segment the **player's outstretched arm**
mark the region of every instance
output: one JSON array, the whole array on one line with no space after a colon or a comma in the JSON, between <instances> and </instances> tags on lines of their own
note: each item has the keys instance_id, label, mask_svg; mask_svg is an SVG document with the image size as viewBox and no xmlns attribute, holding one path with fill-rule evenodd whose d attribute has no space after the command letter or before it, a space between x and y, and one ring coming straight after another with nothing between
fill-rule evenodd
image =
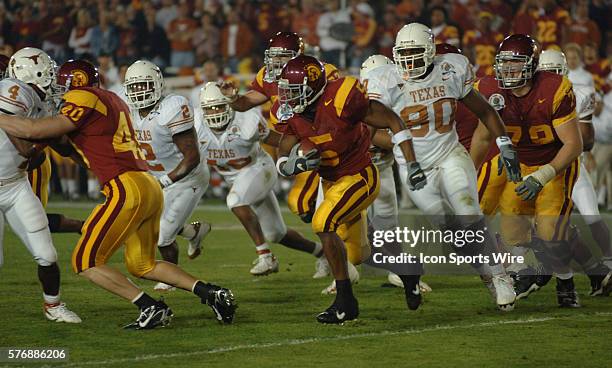
<instances>
[{"instance_id":1,"label":"player's outstretched arm","mask_svg":"<svg viewBox=\"0 0 612 368\"><path fill-rule=\"evenodd\" d=\"M421 189L428 183L424 173L416 159L412 142L412 136L409 129L405 125L401 118L385 105L375 100L370 100L367 113L362 121L375 128L382 129L388 128L393 132L392 143L399 146L406 160L408 168L408 180L411 190L417 190Z\"/></svg>"},{"instance_id":2,"label":"player's outstretched arm","mask_svg":"<svg viewBox=\"0 0 612 368\"><path fill-rule=\"evenodd\" d=\"M393 148L392 138L387 129L376 129L369 127L372 131L371 141L374 146L387 150L392 150Z\"/></svg>"},{"instance_id":3,"label":"player's outstretched arm","mask_svg":"<svg viewBox=\"0 0 612 368\"><path fill-rule=\"evenodd\" d=\"M488 151L492 142L493 142L494 138L491 133L481 121L477 127L473 134L470 147L470 155L473 161L476 168L479 169L483 164Z\"/></svg>"},{"instance_id":4,"label":"player's outstretched arm","mask_svg":"<svg viewBox=\"0 0 612 368\"><path fill-rule=\"evenodd\" d=\"M497 112L482 96L478 91L472 89L461 101L478 117L481 123L485 126L492 136L496 138L496 142L500 150L499 160L506 169L508 176L508 180L515 182L519 182L522 178L520 170L520 165L516 151L513 147L512 142L508 136L503 121ZM498 174L501 175L502 165L499 165ZM475 165L482 164L482 161L475 161Z\"/></svg>"},{"instance_id":5,"label":"player's outstretched arm","mask_svg":"<svg viewBox=\"0 0 612 368\"><path fill-rule=\"evenodd\" d=\"M246 111L252 108L263 104L268 101L268 97L260 92L253 90L249 90L246 94L242 95L238 94L238 90L232 82L224 82L220 87L222 94L227 97L231 99L230 105L233 109L237 111L242 112Z\"/></svg>"},{"instance_id":6,"label":"player's outstretched arm","mask_svg":"<svg viewBox=\"0 0 612 368\"><path fill-rule=\"evenodd\" d=\"M269 130L269 132L265 139L262 140L262 142L268 145L275 147L279 147L282 136L281 134L275 131L271 130Z\"/></svg>"},{"instance_id":7,"label":"player's outstretched arm","mask_svg":"<svg viewBox=\"0 0 612 368\"><path fill-rule=\"evenodd\" d=\"M40 140L60 137L77 129L77 126L73 123L64 115L56 115L39 119L33 119L11 115L0 115L0 128L9 134L19 138L30 140Z\"/></svg>"},{"instance_id":8,"label":"player's outstretched arm","mask_svg":"<svg viewBox=\"0 0 612 368\"><path fill-rule=\"evenodd\" d=\"M170 172L166 175L171 181L168 185L184 178L198 166L200 162L200 154L198 146L195 128L191 128L191 129L175 134L172 137L174 143L183 155L183 158L179 164ZM162 185L165 183L160 179Z\"/></svg>"}]
</instances>

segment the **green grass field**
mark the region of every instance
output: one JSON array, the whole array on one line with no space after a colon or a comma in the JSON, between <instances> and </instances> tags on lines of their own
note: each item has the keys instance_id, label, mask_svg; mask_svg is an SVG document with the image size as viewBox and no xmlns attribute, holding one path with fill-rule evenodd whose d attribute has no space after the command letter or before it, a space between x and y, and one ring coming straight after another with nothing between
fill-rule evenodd
<instances>
[{"instance_id":1,"label":"green grass field","mask_svg":"<svg viewBox=\"0 0 612 368\"><path fill-rule=\"evenodd\" d=\"M164 296L176 315L171 326L150 331L125 331L120 328L137 317L137 309L132 305L100 289L71 272L70 257L77 235L54 235L60 259L63 300L85 320L79 325L58 324L47 321L43 316L41 294L36 275L36 267L25 248L9 230L4 241L5 266L0 270L0 347L64 347L70 350L70 361L54 365L64 367L283 367L404 366L417 367L464 366L495 367L603 367L612 365L609 337L612 333L612 298L591 298L587 296L588 280L582 275L576 277L584 308L575 310L562 310L557 307L553 284L520 302L512 313L497 312L487 291L476 276L428 276L424 278L435 291L425 295L425 304L415 313L406 308L402 289L380 287L387 278L370 273L365 275L355 289L361 308L360 320L343 326L322 326L315 321L315 315L331 303L331 297L319 294L330 280L313 280L314 258L274 245L274 250L281 262L281 272L264 278L253 278L248 272L255 253L246 234L229 212L218 209L214 211L196 211L194 218L204 218L213 223L213 231L207 239L203 256L193 261L188 260L182 247L181 264L188 271L202 278L232 288L240 306L233 325L219 325L214 319L211 311L189 292L175 291ZM88 209L51 207L53 211L84 219ZM309 229L292 216L286 214L287 222L310 236ZM111 260L113 265L125 271L120 253ZM135 281L153 296L152 282ZM29 367L34 363L21 363Z\"/></svg>"}]
</instances>

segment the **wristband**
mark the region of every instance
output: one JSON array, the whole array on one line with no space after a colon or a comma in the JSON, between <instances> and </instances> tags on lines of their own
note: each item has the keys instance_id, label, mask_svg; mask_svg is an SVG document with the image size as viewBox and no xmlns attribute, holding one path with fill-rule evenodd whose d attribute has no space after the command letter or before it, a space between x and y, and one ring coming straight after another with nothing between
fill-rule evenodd
<instances>
[{"instance_id":1,"label":"wristband","mask_svg":"<svg viewBox=\"0 0 612 368\"><path fill-rule=\"evenodd\" d=\"M499 149L501 146L510 145L512 145L512 143L511 139L507 136L500 136L496 138L496 143Z\"/></svg>"},{"instance_id":2,"label":"wristband","mask_svg":"<svg viewBox=\"0 0 612 368\"><path fill-rule=\"evenodd\" d=\"M542 166L536 171L529 175L527 175L527 177L531 176L533 177L543 186L545 185L556 176L556 171L552 165L549 164L545 164L547 165Z\"/></svg>"},{"instance_id":3,"label":"wristband","mask_svg":"<svg viewBox=\"0 0 612 368\"><path fill-rule=\"evenodd\" d=\"M393 135L391 140L394 145L397 145L405 141L410 140L412 139L412 135L409 129L404 129Z\"/></svg>"},{"instance_id":4,"label":"wristband","mask_svg":"<svg viewBox=\"0 0 612 368\"><path fill-rule=\"evenodd\" d=\"M284 177L287 177L281 168L281 164L282 164L288 161L288 157L283 157L285 156L278 158L277 162L276 163L276 167L279 174Z\"/></svg>"},{"instance_id":5,"label":"wristband","mask_svg":"<svg viewBox=\"0 0 612 368\"><path fill-rule=\"evenodd\" d=\"M174 183L173 182L172 179L166 174L158 179L163 189L169 186Z\"/></svg>"}]
</instances>

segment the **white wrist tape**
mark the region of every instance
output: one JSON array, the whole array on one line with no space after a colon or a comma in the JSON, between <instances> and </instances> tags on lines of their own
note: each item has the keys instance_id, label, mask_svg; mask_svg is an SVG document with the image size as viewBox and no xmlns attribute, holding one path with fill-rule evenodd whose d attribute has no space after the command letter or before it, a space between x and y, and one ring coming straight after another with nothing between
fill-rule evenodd
<instances>
[{"instance_id":1,"label":"white wrist tape","mask_svg":"<svg viewBox=\"0 0 612 368\"><path fill-rule=\"evenodd\" d=\"M410 140L412 139L412 135L409 129L404 129L393 135L391 140L394 145L397 145L405 141Z\"/></svg>"},{"instance_id":2,"label":"white wrist tape","mask_svg":"<svg viewBox=\"0 0 612 368\"><path fill-rule=\"evenodd\" d=\"M174 183L173 182L172 179L166 174L158 179L163 188L165 188L169 186Z\"/></svg>"},{"instance_id":3,"label":"white wrist tape","mask_svg":"<svg viewBox=\"0 0 612 368\"><path fill-rule=\"evenodd\" d=\"M549 164L545 164L547 165L541 166L537 171L527 176L531 176L533 177L543 186L545 185L557 175L555 168L551 165Z\"/></svg>"},{"instance_id":4,"label":"white wrist tape","mask_svg":"<svg viewBox=\"0 0 612 368\"><path fill-rule=\"evenodd\" d=\"M512 143L511 139L507 136L501 136L496 138L496 143L498 147L498 148L505 145L512 145Z\"/></svg>"},{"instance_id":5,"label":"white wrist tape","mask_svg":"<svg viewBox=\"0 0 612 368\"><path fill-rule=\"evenodd\" d=\"M277 159L276 165L277 171L281 176L286 177L286 176L281 169L281 164L286 163L284 162L288 161L288 157L281 157Z\"/></svg>"}]
</instances>

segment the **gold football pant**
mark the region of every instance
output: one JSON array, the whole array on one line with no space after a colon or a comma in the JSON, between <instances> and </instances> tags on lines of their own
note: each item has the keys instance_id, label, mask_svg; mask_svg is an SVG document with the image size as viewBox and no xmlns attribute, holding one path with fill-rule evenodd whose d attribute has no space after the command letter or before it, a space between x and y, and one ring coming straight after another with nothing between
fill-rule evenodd
<instances>
[{"instance_id":1,"label":"gold football pant","mask_svg":"<svg viewBox=\"0 0 612 368\"><path fill-rule=\"evenodd\" d=\"M545 241L560 241L567 240L567 231L573 204L571 197L574 185L578 176L580 167L579 160L576 160L566 169L546 184L534 200L525 201L514 191L519 183L506 182L499 198L499 210L501 214L500 226L502 238L505 244L512 246L530 243L531 239L531 231L535 226L535 231L538 237ZM529 166L521 164L521 171L524 177L536 171L540 166Z\"/></svg>"},{"instance_id":2,"label":"gold football pant","mask_svg":"<svg viewBox=\"0 0 612 368\"><path fill-rule=\"evenodd\" d=\"M499 155L497 155L490 160L484 163L478 173L478 191L480 206L483 213L487 216L494 216L497 212L501 196L507 182L507 178L505 168L499 176L498 174Z\"/></svg>"},{"instance_id":3,"label":"gold football pant","mask_svg":"<svg viewBox=\"0 0 612 368\"><path fill-rule=\"evenodd\" d=\"M46 159L41 165L33 170L28 171L28 178L33 191L39 199L45 209L48 202L48 194L49 184L51 176L51 164L49 154L47 150Z\"/></svg>"},{"instance_id":4,"label":"gold football pant","mask_svg":"<svg viewBox=\"0 0 612 368\"><path fill-rule=\"evenodd\" d=\"M319 183L320 182L318 173L315 171L309 171L298 174L294 177L294 181L291 189L288 195L288 206L291 212L299 216L312 212L315 208Z\"/></svg>"},{"instance_id":5,"label":"gold football pant","mask_svg":"<svg viewBox=\"0 0 612 368\"><path fill-rule=\"evenodd\" d=\"M347 255L351 263L356 264L361 263L363 256L367 257L363 250L367 247L367 219L366 210L374 201L380 189L380 181L378 169L372 164L357 174L344 176L334 182L323 180L323 200L314 213L312 224L312 228L315 233L328 232L336 232L345 242L347 249Z\"/></svg>"},{"instance_id":6,"label":"gold football pant","mask_svg":"<svg viewBox=\"0 0 612 368\"><path fill-rule=\"evenodd\" d=\"M74 271L79 273L89 268L105 264L118 248L125 243L125 261L128 271L135 276L140 277L154 268L160 220L163 207L163 195L160 186L152 176L144 172L126 172L111 180L104 185L103 192L106 198L105 202L96 207L85 222L82 235L72 255L72 263Z\"/></svg>"}]
</instances>

